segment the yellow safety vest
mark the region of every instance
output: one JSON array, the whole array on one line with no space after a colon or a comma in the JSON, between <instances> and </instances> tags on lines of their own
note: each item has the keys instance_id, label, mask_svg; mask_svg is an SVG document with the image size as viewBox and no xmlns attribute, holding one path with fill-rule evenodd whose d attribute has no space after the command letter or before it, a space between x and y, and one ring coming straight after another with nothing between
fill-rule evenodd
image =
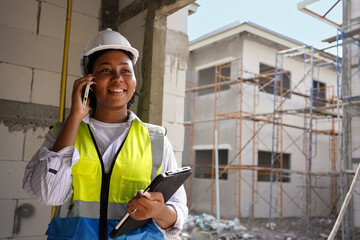
<instances>
[{"instance_id":1,"label":"yellow safety vest","mask_svg":"<svg viewBox=\"0 0 360 240\"><path fill-rule=\"evenodd\" d=\"M156 177L161 168L163 153L163 140L165 133L164 128L134 120L131 126L127 136L114 157L112 165L108 174L105 173L102 159L90 127L84 121L80 124L76 140L75 146L80 155L80 160L72 167L72 182L73 194L70 200L61 206L56 207L54 217L58 219L65 219L71 217L78 217L90 219L99 219L99 233L100 239L106 239L108 228L107 220L119 220L126 212L126 206L128 202L137 191L144 189L148 186L152 179ZM54 129L56 134L56 124Z\"/></svg>"}]
</instances>

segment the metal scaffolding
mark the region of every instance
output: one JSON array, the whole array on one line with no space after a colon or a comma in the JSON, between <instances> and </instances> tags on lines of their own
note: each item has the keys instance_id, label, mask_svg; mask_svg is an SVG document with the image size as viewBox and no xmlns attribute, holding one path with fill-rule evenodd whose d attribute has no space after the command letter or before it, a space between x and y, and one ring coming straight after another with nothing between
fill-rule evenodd
<instances>
[{"instance_id":1,"label":"metal scaffolding","mask_svg":"<svg viewBox=\"0 0 360 240\"><path fill-rule=\"evenodd\" d=\"M220 175L230 173L235 175L234 194L234 205L237 209L238 218L242 219L242 213L247 213L250 218L255 216L255 206L261 201L269 205L269 223L273 218L284 219L284 197L288 203L298 208L307 227L307 235L311 231L312 201L316 198L325 208L321 211L336 219L341 189L339 185L339 177L353 175L352 171L340 171L338 160L339 150L338 141L343 136L341 132L343 109L338 107L345 101L334 94L341 89L340 83L336 86L320 86L321 70L330 68L337 69L338 74L343 66L340 59L331 55L308 46L303 46L298 48L290 49L276 53L274 69L258 73L249 72L244 66L246 59L240 58L216 66L214 83L203 86L189 85L186 92L190 97L191 119L186 125L188 129L188 140L190 155L190 164L196 169L193 147L196 125L205 122L205 120L197 120L195 116L196 91L213 88L214 93L214 117L206 122L213 122L213 143L215 143L215 131L220 132L220 123L230 120L235 122L235 139L236 153L227 165L220 166ZM328 136L328 143L330 166L330 171L313 171L312 166L317 153L318 138L323 135ZM223 96L220 88L225 85L232 86L238 94L238 103L233 105L237 108L230 112L224 112L217 107ZM208 191L211 191L211 207L210 211L212 215L215 198L214 182L215 182L214 145L213 149L211 183L195 201L192 197L192 179L188 187L189 204L191 210L195 207ZM285 63L287 59L299 61L303 64L303 71L302 76L298 76L297 81L291 81L291 87L285 88L283 84L283 79L287 74ZM304 169L300 170L284 169L284 153L291 147L298 149L302 156L304 163ZM291 195L283 186L283 179L291 176L300 179L302 184L297 195ZM271 151L271 166L262 166L258 164L257 155L260 145L266 145ZM266 96L273 104L273 110L268 112L259 111L259 96L270 89L272 90L272 97ZM270 176L269 189L264 192L260 192L258 178L259 174ZM303 99L303 107L289 109L285 103L292 97L297 97ZM242 202L243 185L251 188L251 202L244 208ZM271 145L264 143L263 139L259 137L263 130L271 128ZM329 198L324 197L321 193L323 185L316 186L318 181L328 181ZM291 122L292 118L299 118L303 120L301 125ZM224 75L222 69L231 67L231 71L228 75ZM250 171L250 177L244 177L244 172ZM297 201L298 196L302 196L301 202ZM303 89L302 85L307 85L307 89ZM251 156L251 161L245 158Z\"/></svg>"}]
</instances>

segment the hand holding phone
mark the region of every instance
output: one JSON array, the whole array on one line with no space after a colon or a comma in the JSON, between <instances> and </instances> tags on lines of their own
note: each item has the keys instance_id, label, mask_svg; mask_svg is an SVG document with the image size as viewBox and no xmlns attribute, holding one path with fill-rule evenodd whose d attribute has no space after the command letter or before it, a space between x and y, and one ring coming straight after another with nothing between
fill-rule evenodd
<instances>
[{"instance_id":1,"label":"hand holding phone","mask_svg":"<svg viewBox=\"0 0 360 240\"><path fill-rule=\"evenodd\" d=\"M90 88L90 84L86 84L85 90L83 98L83 108L85 109L87 105L88 97Z\"/></svg>"}]
</instances>

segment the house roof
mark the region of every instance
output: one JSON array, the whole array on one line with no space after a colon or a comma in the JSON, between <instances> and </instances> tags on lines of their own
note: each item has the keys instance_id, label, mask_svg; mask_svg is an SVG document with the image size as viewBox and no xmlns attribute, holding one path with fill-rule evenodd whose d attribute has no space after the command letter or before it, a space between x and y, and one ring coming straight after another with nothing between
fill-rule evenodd
<instances>
[{"instance_id":1,"label":"house roof","mask_svg":"<svg viewBox=\"0 0 360 240\"><path fill-rule=\"evenodd\" d=\"M243 32L247 32L281 45L288 49L293 49L298 48L303 46L307 46L307 44L292 38L286 36L249 21L241 23L240 21L236 21L217 29L191 41L190 42L189 49L190 53L192 51L219 41ZM326 62L332 62L336 61L336 57L332 54L316 49L314 49L314 57Z\"/></svg>"},{"instance_id":2,"label":"house roof","mask_svg":"<svg viewBox=\"0 0 360 240\"><path fill-rule=\"evenodd\" d=\"M202 47L221 40L239 33L244 32L248 32L259 36L282 45L289 48L293 48L301 46L306 45L306 44L299 41L276 32L249 21L241 23L240 21L236 21L217 29L189 42L190 44L189 50L191 51Z\"/></svg>"}]
</instances>

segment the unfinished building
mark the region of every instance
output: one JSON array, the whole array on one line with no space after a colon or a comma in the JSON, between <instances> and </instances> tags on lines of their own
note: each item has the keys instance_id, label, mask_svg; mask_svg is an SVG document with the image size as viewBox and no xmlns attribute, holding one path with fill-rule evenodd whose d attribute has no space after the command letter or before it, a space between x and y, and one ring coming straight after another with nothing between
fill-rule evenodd
<instances>
[{"instance_id":1,"label":"unfinished building","mask_svg":"<svg viewBox=\"0 0 360 240\"><path fill-rule=\"evenodd\" d=\"M194 168L195 173L188 185L189 207L194 212L205 212L214 214L215 204L215 176L218 162L220 214L224 218L255 218L282 219L288 217L297 217L307 223L307 230L311 232L310 217L327 217L335 219L354 173L353 168L356 164L357 144L352 140L352 146L344 140L344 130L356 140L357 124L352 124L352 130L346 129L344 107L357 105L352 96L350 102L342 92L347 78L352 77L358 80L358 64L354 63L351 74L344 78L346 64L337 56L326 53L250 22L241 23L235 22L192 41L190 47L190 56L187 78L186 145L188 151L184 151L183 163L187 160ZM360 221L355 217L360 215L359 211L356 207L351 209L346 224L349 234L354 236L354 228L360 226ZM344 148L352 155L351 166L344 167ZM359 50L359 40L348 36L355 48ZM358 53L354 51L353 60L359 58ZM357 87L350 87L355 97ZM353 200L359 202L359 196L355 193ZM347 187L344 186L342 179L348 179ZM342 43L343 38L338 40L338 48ZM355 116L354 110L350 115Z\"/></svg>"}]
</instances>

